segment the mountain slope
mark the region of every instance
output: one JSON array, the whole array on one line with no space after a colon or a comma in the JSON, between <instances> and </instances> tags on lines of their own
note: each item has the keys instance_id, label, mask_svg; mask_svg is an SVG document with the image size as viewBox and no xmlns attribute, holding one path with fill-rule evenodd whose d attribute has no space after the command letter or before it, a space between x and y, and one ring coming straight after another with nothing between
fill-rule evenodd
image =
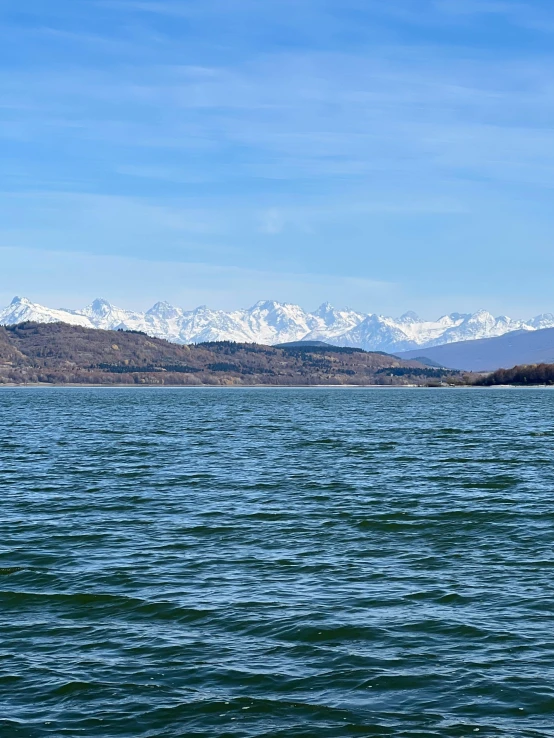
<instances>
[{"instance_id":1,"label":"mountain slope","mask_svg":"<svg viewBox=\"0 0 554 738\"><path fill-rule=\"evenodd\" d=\"M510 368L519 364L554 363L554 327L532 331L529 330L514 332L498 337L449 344L399 353L400 358L413 360L417 357L430 359L444 367L468 371L491 371L502 368Z\"/></svg>"},{"instance_id":2,"label":"mountain slope","mask_svg":"<svg viewBox=\"0 0 554 738\"><path fill-rule=\"evenodd\" d=\"M15 324L26 321L34 321L44 323L64 322L75 325L80 325L86 327L93 327L92 323L86 316L75 314L70 311L61 309L52 309L33 303L25 298L15 297L9 306L0 312L0 324L6 325Z\"/></svg>"},{"instance_id":3,"label":"mountain slope","mask_svg":"<svg viewBox=\"0 0 554 738\"><path fill-rule=\"evenodd\" d=\"M252 342L271 345L301 340L318 340L338 345L392 353L462 341L467 341L501 335L514 331L532 331L554 327L554 314L543 314L526 322L511 319L505 316L496 317L485 311L469 314L452 313L432 322L423 320L413 313L406 313L398 319L374 314L365 315L349 309L338 310L326 302L313 312L307 312L297 305L272 301L260 301L250 308L231 311L213 310L206 306L187 311L164 302L159 302L144 313L115 307L105 300L97 299L81 310L53 309L36 304L25 298L14 298L11 304L0 312L0 324L11 325L26 321L33 321L46 323L60 321L85 327L109 330L119 329L140 330L151 336L183 344L228 340L239 342Z\"/></svg>"},{"instance_id":4,"label":"mountain slope","mask_svg":"<svg viewBox=\"0 0 554 738\"><path fill-rule=\"evenodd\" d=\"M0 384L10 383L196 385L260 385L424 384L445 375L416 362L406 362L392 356L339 347L324 346L277 348L268 346L222 342L189 346L172 343L132 331L109 331L59 323L23 323L14 326L0 327Z\"/></svg>"}]
</instances>

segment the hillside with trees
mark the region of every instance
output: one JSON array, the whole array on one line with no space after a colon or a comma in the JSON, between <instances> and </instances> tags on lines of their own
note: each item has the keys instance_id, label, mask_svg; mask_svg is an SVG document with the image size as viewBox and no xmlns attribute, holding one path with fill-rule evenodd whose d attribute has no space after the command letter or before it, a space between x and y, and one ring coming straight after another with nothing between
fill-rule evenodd
<instances>
[{"instance_id":1,"label":"hillside with trees","mask_svg":"<svg viewBox=\"0 0 554 738\"><path fill-rule=\"evenodd\" d=\"M62 323L41 324L28 322L0 328L0 384L62 384L214 386L251 385L378 385L434 384L445 381L460 382L460 375L456 372L432 369L416 361L405 361L391 355L323 345L300 348L296 346L280 348L253 344L222 342L193 345L181 345L150 337L143 333L125 330L113 331L91 329Z\"/></svg>"},{"instance_id":2,"label":"hillside with trees","mask_svg":"<svg viewBox=\"0 0 554 738\"><path fill-rule=\"evenodd\" d=\"M541 363L533 365L518 365L510 369L500 369L488 375L477 380L475 384L481 386L516 385L520 386L543 385L554 385L554 364Z\"/></svg>"}]
</instances>

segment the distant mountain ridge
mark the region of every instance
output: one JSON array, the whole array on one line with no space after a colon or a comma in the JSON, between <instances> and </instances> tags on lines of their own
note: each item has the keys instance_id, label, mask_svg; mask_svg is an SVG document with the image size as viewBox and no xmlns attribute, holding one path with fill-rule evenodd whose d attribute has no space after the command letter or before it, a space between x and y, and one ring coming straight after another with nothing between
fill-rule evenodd
<instances>
[{"instance_id":1,"label":"distant mountain ridge","mask_svg":"<svg viewBox=\"0 0 554 738\"><path fill-rule=\"evenodd\" d=\"M54 309L37 304L24 297L15 297L10 305L0 311L0 324L11 325L26 321L45 323L59 322L106 330L122 329L143 331L151 336L182 344L187 344L225 340L273 345L304 340L325 342L340 346L395 353L459 342L501 336L512 331L532 331L554 327L554 316L550 313L537 316L528 321L514 320L506 316L495 317L484 309L472 314L451 313L433 321L422 321L415 313L409 312L398 318L362 313L349 309L338 310L327 302L313 312L306 311L297 305L272 301L260 301L250 308L231 311L213 310L204 305L188 312L165 302L158 302L146 312L137 312L117 307L102 299L97 299L81 310Z\"/></svg>"},{"instance_id":2,"label":"distant mountain ridge","mask_svg":"<svg viewBox=\"0 0 554 738\"><path fill-rule=\"evenodd\" d=\"M467 371L485 372L511 368L517 365L550 364L554 363L554 328L545 328L532 331L518 331L496 337L441 345L427 348L423 351L417 350L399 352L398 356L405 360L415 360L452 369Z\"/></svg>"}]
</instances>

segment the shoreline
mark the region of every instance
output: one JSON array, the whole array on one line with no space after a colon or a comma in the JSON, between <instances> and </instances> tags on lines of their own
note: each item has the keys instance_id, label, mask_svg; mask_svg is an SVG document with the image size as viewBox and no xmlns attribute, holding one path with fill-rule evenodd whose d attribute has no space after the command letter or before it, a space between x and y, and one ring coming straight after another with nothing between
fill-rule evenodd
<instances>
[{"instance_id":1,"label":"shoreline","mask_svg":"<svg viewBox=\"0 0 554 738\"><path fill-rule=\"evenodd\" d=\"M425 388L420 385L389 385L367 384L362 385L346 384L293 385L275 385L263 384L241 385L211 385L207 384L197 385L153 385L107 384L83 384L71 383L63 384L37 383L17 384L0 384L0 389L12 389L17 388L26 389L41 389L46 388L59 389L63 388L82 389L195 389L228 389L232 390L241 389L360 389L366 388L383 389L412 389Z\"/></svg>"},{"instance_id":2,"label":"shoreline","mask_svg":"<svg viewBox=\"0 0 554 738\"><path fill-rule=\"evenodd\" d=\"M469 389L473 390L518 389L554 389L554 385L496 385L486 386L466 385L432 386L409 384L411 385L347 384L290 385L272 385L264 384L242 385L153 385L107 384L88 384L70 383L64 384L34 383L14 384L0 384L0 390L6 389L107 389L150 390L154 389L165 390L200 390L207 389L214 390L219 389L230 390L253 389L341 389L356 390L369 389L392 390L415 389L450 390Z\"/></svg>"}]
</instances>

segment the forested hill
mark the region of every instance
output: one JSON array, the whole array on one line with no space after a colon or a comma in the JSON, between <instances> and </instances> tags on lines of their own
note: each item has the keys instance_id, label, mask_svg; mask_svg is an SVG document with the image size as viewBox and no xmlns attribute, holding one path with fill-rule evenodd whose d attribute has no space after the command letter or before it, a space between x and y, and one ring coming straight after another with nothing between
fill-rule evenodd
<instances>
[{"instance_id":1,"label":"forested hill","mask_svg":"<svg viewBox=\"0 0 554 738\"><path fill-rule=\"evenodd\" d=\"M512 385L524 386L541 385L554 385L554 364L541 363L532 365L518 365L510 369L500 369L476 381L475 384L483 386Z\"/></svg>"},{"instance_id":2,"label":"forested hill","mask_svg":"<svg viewBox=\"0 0 554 738\"><path fill-rule=\"evenodd\" d=\"M41 383L59 384L192 385L261 385L368 384L429 384L457 378L455 373L427 367L416 361L404 361L390 355L366 352L355 349L315 346L308 350L226 342L191 345L181 345L150 337L140 332L96 330L62 323L41 324L29 322L0 328L0 384Z\"/></svg>"}]
</instances>

